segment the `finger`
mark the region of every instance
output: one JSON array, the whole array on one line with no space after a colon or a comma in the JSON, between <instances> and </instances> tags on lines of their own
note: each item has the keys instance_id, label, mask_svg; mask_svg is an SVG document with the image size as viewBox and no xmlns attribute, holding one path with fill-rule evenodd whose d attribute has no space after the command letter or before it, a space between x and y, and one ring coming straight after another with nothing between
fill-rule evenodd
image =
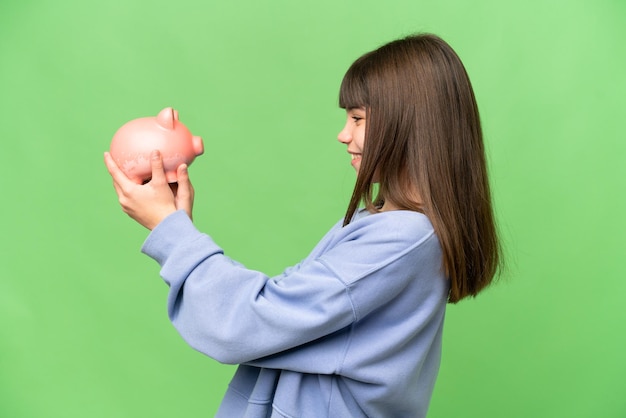
<instances>
[{"instance_id":1,"label":"finger","mask_svg":"<svg viewBox=\"0 0 626 418\"><path fill-rule=\"evenodd\" d=\"M121 186L114 180L113 181L113 185L116 192L118 196L120 196L125 193L124 192Z\"/></svg>"},{"instance_id":2,"label":"finger","mask_svg":"<svg viewBox=\"0 0 626 418\"><path fill-rule=\"evenodd\" d=\"M159 150L153 150L151 153L151 159L152 177L150 182L157 183L166 183L166 177L161 154Z\"/></svg>"},{"instance_id":3,"label":"finger","mask_svg":"<svg viewBox=\"0 0 626 418\"><path fill-rule=\"evenodd\" d=\"M134 183L130 180L118 166L114 160L111 156L109 152L104 152L104 158L105 164L109 173L113 179L115 186L117 191L118 187L124 188Z\"/></svg>"},{"instance_id":4,"label":"finger","mask_svg":"<svg viewBox=\"0 0 626 418\"><path fill-rule=\"evenodd\" d=\"M177 209L182 209L186 211L190 219L192 219L193 195L194 191L189 178L188 172L188 168L186 164L183 164L177 168L178 186L176 196L176 203Z\"/></svg>"},{"instance_id":5,"label":"finger","mask_svg":"<svg viewBox=\"0 0 626 418\"><path fill-rule=\"evenodd\" d=\"M177 193L181 198L186 199L190 197L193 192L188 173L188 166L185 164L181 164L177 170L177 174L178 184Z\"/></svg>"}]
</instances>

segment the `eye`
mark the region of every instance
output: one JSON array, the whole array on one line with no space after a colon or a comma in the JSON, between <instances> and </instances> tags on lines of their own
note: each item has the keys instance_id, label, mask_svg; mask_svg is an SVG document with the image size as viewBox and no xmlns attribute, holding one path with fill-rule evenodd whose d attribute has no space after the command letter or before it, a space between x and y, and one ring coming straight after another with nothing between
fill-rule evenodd
<instances>
[{"instance_id":1,"label":"eye","mask_svg":"<svg viewBox=\"0 0 626 418\"><path fill-rule=\"evenodd\" d=\"M353 108L346 109L346 114L348 118L348 120L352 120L353 124L357 125L358 126L360 122L365 120L366 114L365 108L357 107L351 107Z\"/></svg>"},{"instance_id":2,"label":"eye","mask_svg":"<svg viewBox=\"0 0 626 418\"><path fill-rule=\"evenodd\" d=\"M352 115L354 116L351 116L352 120L356 123L357 123L365 118L356 115Z\"/></svg>"}]
</instances>

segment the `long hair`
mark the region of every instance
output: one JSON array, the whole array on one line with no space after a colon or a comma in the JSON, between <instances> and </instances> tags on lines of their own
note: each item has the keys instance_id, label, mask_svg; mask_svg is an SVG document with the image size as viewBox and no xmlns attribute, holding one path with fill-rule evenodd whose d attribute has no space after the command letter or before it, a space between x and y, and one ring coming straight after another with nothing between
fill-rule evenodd
<instances>
[{"instance_id":1,"label":"long hair","mask_svg":"<svg viewBox=\"0 0 626 418\"><path fill-rule=\"evenodd\" d=\"M443 267L451 282L448 302L455 303L468 296L475 296L492 281L501 263L500 249L492 206L479 113L470 80L459 57L445 41L433 34L419 34L393 41L360 57L351 65L341 84L339 106L346 109L361 107L366 109L365 146L353 193L344 220L347 225L362 202L369 211L376 211L387 199L401 209L421 211L431 220L443 250Z\"/></svg>"}]
</instances>

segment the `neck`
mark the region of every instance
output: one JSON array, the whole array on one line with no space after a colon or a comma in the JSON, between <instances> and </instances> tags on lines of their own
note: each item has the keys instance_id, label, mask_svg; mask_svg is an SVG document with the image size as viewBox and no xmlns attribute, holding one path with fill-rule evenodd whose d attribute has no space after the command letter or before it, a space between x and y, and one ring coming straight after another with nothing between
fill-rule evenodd
<instances>
[{"instance_id":1,"label":"neck","mask_svg":"<svg viewBox=\"0 0 626 418\"><path fill-rule=\"evenodd\" d=\"M406 210L416 210L421 212L423 208L423 201L419 193L415 189L411 189L411 192L407 196L403 196L408 200L399 204L394 201L390 199L385 199L383 205L379 209L380 212L399 210L405 209Z\"/></svg>"},{"instance_id":2,"label":"neck","mask_svg":"<svg viewBox=\"0 0 626 418\"><path fill-rule=\"evenodd\" d=\"M383 205L380 209L380 212L391 211L398 210L400 209L397 205L392 202L388 200L386 200Z\"/></svg>"}]
</instances>

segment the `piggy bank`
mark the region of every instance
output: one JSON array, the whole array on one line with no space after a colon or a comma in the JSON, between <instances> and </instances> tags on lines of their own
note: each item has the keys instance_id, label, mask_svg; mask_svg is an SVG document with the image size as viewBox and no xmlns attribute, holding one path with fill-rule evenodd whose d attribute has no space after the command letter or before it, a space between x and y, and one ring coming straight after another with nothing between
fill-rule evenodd
<instances>
[{"instance_id":1,"label":"piggy bank","mask_svg":"<svg viewBox=\"0 0 626 418\"><path fill-rule=\"evenodd\" d=\"M145 117L132 120L123 125L114 135L110 147L110 154L120 168L129 178L137 183L145 183L151 179L151 170L150 155L153 150L159 150L162 156L167 182L172 183L177 181L176 169L183 163L190 165L196 157L204 152L202 137L192 135L185 125L179 121L178 112L172 108L164 108L156 117Z\"/></svg>"}]
</instances>

